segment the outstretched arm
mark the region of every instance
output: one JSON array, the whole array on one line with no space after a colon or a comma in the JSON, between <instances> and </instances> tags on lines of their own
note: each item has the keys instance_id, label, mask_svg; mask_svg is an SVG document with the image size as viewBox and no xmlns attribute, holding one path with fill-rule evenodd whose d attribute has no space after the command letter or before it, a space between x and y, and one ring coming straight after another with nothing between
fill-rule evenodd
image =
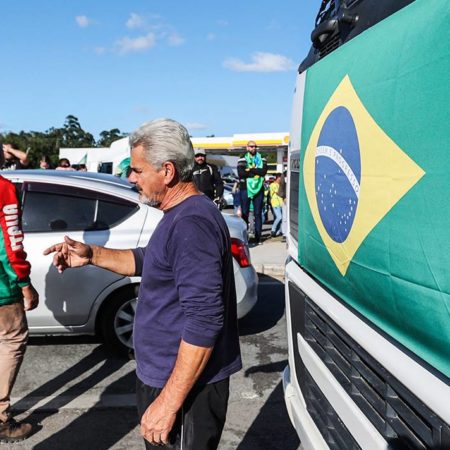
<instances>
[{"instance_id":1,"label":"outstretched arm","mask_svg":"<svg viewBox=\"0 0 450 450\"><path fill-rule=\"evenodd\" d=\"M132 250L109 249L102 247L93 245L89 245L71 239L65 235L64 242L56 244L44 250L43 255L54 253L53 263L60 273L69 268L82 267L91 264L114 272L126 276L132 276L136 274L135 259Z\"/></svg>"}]
</instances>

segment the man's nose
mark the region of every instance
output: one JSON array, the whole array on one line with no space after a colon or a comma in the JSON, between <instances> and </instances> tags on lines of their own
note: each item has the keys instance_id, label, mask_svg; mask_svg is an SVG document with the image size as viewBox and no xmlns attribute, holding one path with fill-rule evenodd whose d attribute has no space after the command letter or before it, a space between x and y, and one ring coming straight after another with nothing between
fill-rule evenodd
<instances>
[{"instance_id":1,"label":"man's nose","mask_svg":"<svg viewBox=\"0 0 450 450\"><path fill-rule=\"evenodd\" d=\"M128 181L133 184L137 184L135 183L137 182L135 173L133 171L131 172L130 173L128 177Z\"/></svg>"}]
</instances>

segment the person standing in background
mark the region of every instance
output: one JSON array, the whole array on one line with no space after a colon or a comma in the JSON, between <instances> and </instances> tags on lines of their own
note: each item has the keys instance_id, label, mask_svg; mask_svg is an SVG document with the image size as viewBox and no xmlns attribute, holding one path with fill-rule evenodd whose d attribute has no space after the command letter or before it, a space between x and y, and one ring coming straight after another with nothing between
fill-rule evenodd
<instances>
[{"instance_id":1,"label":"person standing in background","mask_svg":"<svg viewBox=\"0 0 450 450\"><path fill-rule=\"evenodd\" d=\"M74 171L76 170L72 168L70 162L67 158L61 158L58 163L58 165L55 170Z\"/></svg>"},{"instance_id":2,"label":"person standing in background","mask_svg":"<svg viewBox=\"0 0 450 450\"><path fill-rule=\"evenodd\" d=\"M29 164L29 160L26 152L21 150L14 144L5 143L2 147L3 151L2 160L3 161L0 166L1 170L17 170L27 168Z\"/></svg>"},{"instance_id":3,"label":"person standing in background","mask_svg":"<svg viewBox=\"0 0 450 450\"><path fill-rule=\"evenodd\" d=\"M251 140L247 144L247 151L238 161L237 168L240 184L240 189L242 205L242 216L248 227L249 222L250 202L253 202L254 224L254 240L257 244L261 243L262 229L262 213L264 198L264 178L267 172L267 162L257 150L256 142Z\"/></svg>"},{"instance_id":4,"label":"person standing in background","mask_svg":"<svg viewBox=\"0 0 450 450\"><path fill-rule=\"evenodd\" d=\"M30 282L30 265L23 247L23 233L21 227L21 211L14 184L0 176L0 274L0 442L9 443L24 440L32 434L32 425L24 422L16 422L10 412L10 395L24 356L28 335L28 328L25 313L37 307L39 300L38 294ZM0 163L3 163L3 152L0 156Z\"/></svg>"},{"instance_id":5,"label":"person standing in background","mask_svg":"<svg viewBox=\"0 0 450 450\"><path fill-rule=\"evenodd\" d=\"M45 170L53 169L50 158L48 155L42 155L40 159L39 166L40 169Z\"/></svg>"},{"instance_id":6,"label":"person standing in background","mask_svg":"<svg viewBox=\"0 0 450 450\"><path fill-rule=\"evenodd\" d=\"M217 206L220 206L223 195L224 187L219 171L216 165L206 162L206 153L204 149L198 148L194 150L195 160L193 171L193 181L199 191L203 193L216 203Z\"/></svg>"},{"instance_id":7,"label":"person standing in background","mask_svg":"<svg viewBox=\"0 0 450 450\"><path fill-rule=\"evenodd\" d=\"M282 233L281 227L282 217L282 211L283 205L285 201L285 184L283 176L281 173L276 173L276 177L274 181L270 184L269 188L270 194L270 200L272 208L274 215L274 219L271 231L271 237L280 236Z\"/></svg>"}]
</instances>

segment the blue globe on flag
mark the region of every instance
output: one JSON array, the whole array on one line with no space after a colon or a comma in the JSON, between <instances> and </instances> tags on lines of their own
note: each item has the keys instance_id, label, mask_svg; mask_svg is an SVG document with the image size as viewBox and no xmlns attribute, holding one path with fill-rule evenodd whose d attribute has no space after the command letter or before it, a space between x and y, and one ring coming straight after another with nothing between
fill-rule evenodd
<instances>
[{"instance_id":1,"label":"blue globe on flag","mask_svg":"<svg viewBox=\"0 0 450 450\"><path fill-rule=\"evenodd\" d=\"M347 239L352 227L358 205L361 177L361 166L360 149L355 125L349 110L342 105L331 111L324 123L320 133L315 152L315 195L321 220L326 231L332 240L338 243L342 243Z\"/></svg>"}]
</instances>

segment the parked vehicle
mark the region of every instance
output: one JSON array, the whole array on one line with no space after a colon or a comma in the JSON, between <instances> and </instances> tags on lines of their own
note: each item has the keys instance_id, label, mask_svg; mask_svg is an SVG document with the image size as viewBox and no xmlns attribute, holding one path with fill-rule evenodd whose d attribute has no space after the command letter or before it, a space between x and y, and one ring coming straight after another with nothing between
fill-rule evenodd
<instances>
[{"instance_id":1,"label":"parked vehicle","mask_svg":"<svg viewBox=\"0 0 450 450\"><path fill-rule=\"evenodd\" d=\"M25 236L24 245L32 266L31 275L32 281L40 296L40 306L27 315L31 334L92 334L99 332L110 347L123 349L132 347L133 322L140 277L125 277L94 266L88 266L59 274L52 264L52 258L42 256L43 250L53 244L62 241L65 235L87 243L115 248L134 248L138 246L145 246L162 215L162 211L140 204L137 193L127 181L107 174L29 170L2 172L3 176L14 182L22 199L23 216L22 223ZM245 224L236 217L224 216L230 230L237 295L238 318L243 317L256 303L258 278L250 262Z\"/></svg>"},{"instance_id":2,"label":"parked vehicle","mask_svg":"<svg viewBox=\"0 0 450 450\"><path fill-rule=\"evenodd\" d=\"M306 59L301 63L296 82L288 159L288 262L286 266L286 306L289 364L284 372L283 381L287 411L305 449L450 449L450 220L450 180L447 170L450 160L449 144L450 72L450 10L448 0L323 0L312 35L313 45Z\"/></svg>"},{"instance_id":3,"label":"parked vehicle","mask_svg":"<svg viewBox=\"0 0 450 450\"><path fill-rule=\"evenodd\" d=\"M232 187L231 187L228 185L224 185L224 190L222 200L222 208L233 208L233 202Z\"/></svg>"}]
</instances>

